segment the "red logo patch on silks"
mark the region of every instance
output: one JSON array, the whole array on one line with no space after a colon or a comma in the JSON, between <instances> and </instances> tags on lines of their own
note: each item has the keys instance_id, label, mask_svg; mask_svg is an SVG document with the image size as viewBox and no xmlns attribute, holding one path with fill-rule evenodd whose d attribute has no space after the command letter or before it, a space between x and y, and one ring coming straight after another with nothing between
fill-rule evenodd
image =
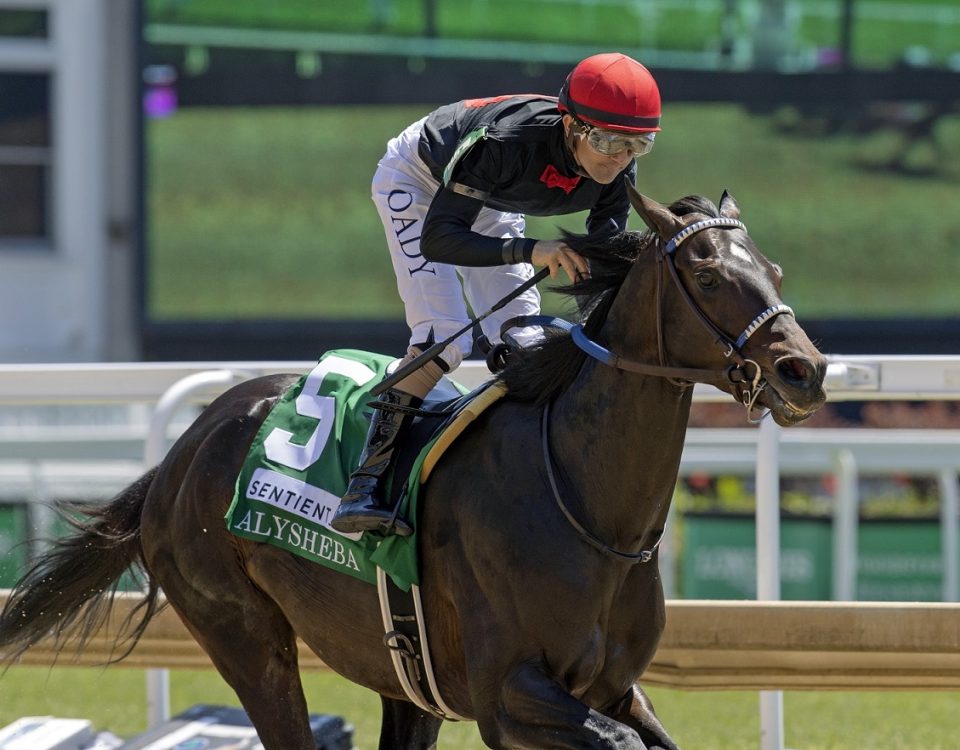
<instances>
[{"instance_id":1,"label":"red logo patch on silks","mask_svg":"<svg viewBox=\"0 0 960 750\"><path fill-rule=\"evenodd\" d=\"M580 176L568 177L561 175L553 165L547 165L540 177L540 181L544 183L548 188L558 187L562 189L568 194L572 192L579 182L581 178Z\"/></svg>"}]
</instances>

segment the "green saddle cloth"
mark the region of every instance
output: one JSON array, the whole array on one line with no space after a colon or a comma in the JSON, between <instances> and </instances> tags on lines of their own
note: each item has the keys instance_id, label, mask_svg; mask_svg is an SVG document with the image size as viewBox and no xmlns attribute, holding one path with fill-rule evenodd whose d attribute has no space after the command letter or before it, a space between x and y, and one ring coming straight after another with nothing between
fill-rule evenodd
<instances>
[{"instance_id":1,"label":"green saddle cloth","mask_svg":"<svg viewBox=\"0 0 960 750\"><path fill-rule=\"evenodd\" d=\"M280 398L257 433L236 482L234 497L225 517L228 530L238 536L278 547L374 585L377 567L381 567L402 590L419 583L416 531L411 537L383 536L377 533L341 534L328 527L348 483L350 474L358 464L370 422L369 391L382 380L395 358L356 350L327 351L312 371L305 375ZM430 441L420 452L412 468L400 512L407 518L415 519L421 465L434 441ZM454 384L460 394L466 390Z\"/></svg>"}]
</instances>

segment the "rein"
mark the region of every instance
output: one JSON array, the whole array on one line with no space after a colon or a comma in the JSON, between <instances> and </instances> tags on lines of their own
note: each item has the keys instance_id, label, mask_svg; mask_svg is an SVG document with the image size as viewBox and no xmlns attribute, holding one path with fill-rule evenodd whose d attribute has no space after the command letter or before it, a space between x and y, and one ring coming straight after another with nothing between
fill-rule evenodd
<instances>
[{"instance_id":1,"label":"rein","mask_svg":"<svg viewBox=\"0 0 960 750\"><path fill-rule=\"evenodd\" d=\"M544 407L541 423L542 444L544 461L550 486L556 503L566 519L583 541L604 555L617 561L626 563L630 565L649 562L663 538L663 531L659 534L655 543L650 549L634 553L620 551L608 545L582 525L572 513L564 502L560 493L554 470L554 464L549 443L549 420L550 406L549 401Z\"/></svg>"}]
</instances>

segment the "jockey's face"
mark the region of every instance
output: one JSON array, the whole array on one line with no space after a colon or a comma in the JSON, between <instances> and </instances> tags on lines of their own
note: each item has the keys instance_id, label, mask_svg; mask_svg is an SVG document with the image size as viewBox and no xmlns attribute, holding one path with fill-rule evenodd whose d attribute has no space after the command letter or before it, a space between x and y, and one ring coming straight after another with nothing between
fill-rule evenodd
<instances>
[{"instance_id":1,"label":"jockey's face","mask_svg":"<svg viewBox=\"0 0 960 750\"><path fill-rule=\"evenodd\" d=\"M610 184L623 170L627 168L636 155L632 149L626 148L619 153L611 154L602 154L589 144L587 134L582 131L570 115L563 115L563 125L568 141L572 143L573 154L581 169L593 180L602 184Z\"/></svg>"}]
</instances>

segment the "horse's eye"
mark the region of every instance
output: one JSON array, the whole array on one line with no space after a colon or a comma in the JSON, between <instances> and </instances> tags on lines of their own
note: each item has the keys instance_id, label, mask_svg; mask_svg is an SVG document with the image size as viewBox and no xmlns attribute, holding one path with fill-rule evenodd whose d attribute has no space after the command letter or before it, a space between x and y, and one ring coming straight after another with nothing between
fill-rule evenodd
<instances>
[{"instance_id":1,"label":"horse's eye","mask_svg":"<svg viewBox=\"0 0 960 750\"><path fill-rule=\"evenodd\" d=\"M715 274L710 271L702 271L696 274L696 279L699 286L703 289L709 289L717 286L718 280Z\"/></svg>"}]
</instances>

